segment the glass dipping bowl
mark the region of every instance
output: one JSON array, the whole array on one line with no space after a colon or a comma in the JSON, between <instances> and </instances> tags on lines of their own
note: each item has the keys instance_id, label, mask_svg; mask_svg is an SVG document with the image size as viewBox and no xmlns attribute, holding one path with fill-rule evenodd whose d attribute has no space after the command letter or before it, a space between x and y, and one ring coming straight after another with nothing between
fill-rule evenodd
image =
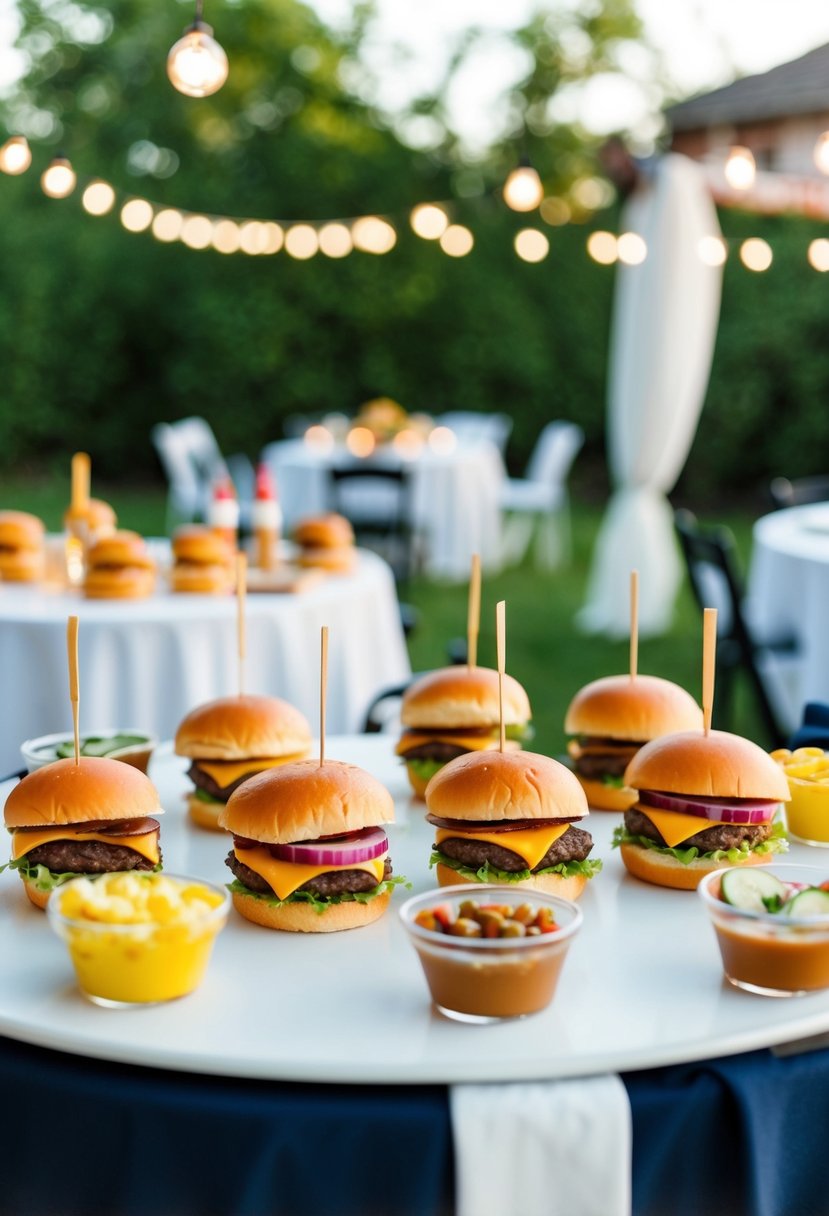
<instances>
[{"instance_id":1,"label":"glass dipping bowl","mask_svg":"<svg viewBox=\"0 0 829 1216\"><path fill-rule=\"evenodd\" d=\"M725 903L720 897L720 885L727 868L706 874L697 890L711 918L721 955L726 978L735 987L757 994L778 997L805 995L829 988L829 916L797 917L786 914L743 910ZM829 868L782 864L761 867L783 882L817 886L829 878Z\"/></svg>"},{"instance_id":2,"label":"glass dipping bowl","mask_svg":"<svg viewBox=\"0 0 829 1216\"><path fill-rule=\"evenodd\" d=\"M91 740L102 741L102 747L93 754L124 761L146 773L152 753L157 744L157 739L146 732L131 728L111 729L100 731L84 731L80 738L81 747ZM73 744L74 738L72 731L46 735L27 740L20 745L21 755L29 773L58 759L57 749L62 744ZM136 741L126 746L106 749L105 740L131 736Z\"/></svg>"},{"instance_id":3,"label":"glass dipping bowl","mask_svg":"<svg viewBox=\"0 0 829 1216\"><path fill-rule=\"evenodd\" d=\"M93 1003L113 1008L165 1002L188 994L198 987L204 976L216 936L226 923L230 901L228 890L197 878L161 873L130 872L76 877L55 889L46 906L50 925L67 946L81 991Z\"/></svg>"},{"instance_id":4,"label":"glass dipping bowl","mask_svg":"<svg viewBox=\"0 0 829 1216\"><path fill-rule=\"evenodd\" d=\"M530 1015L545 1009L552 1000L569 946L582 924L583 914L578 905L560 897L504 885L467 884L438 888L408 899L399 910L400 917L418 954L436 1009L448 1018L469 1023L482 1024ZM456 919L459 906L468 899L484 905L528 905L537 911L543 908L551 909L559 930L537 936L490 938L454 936L417 925L417 913L436 907L448 907L452 919Z\"/></svg>"}]
</instances>

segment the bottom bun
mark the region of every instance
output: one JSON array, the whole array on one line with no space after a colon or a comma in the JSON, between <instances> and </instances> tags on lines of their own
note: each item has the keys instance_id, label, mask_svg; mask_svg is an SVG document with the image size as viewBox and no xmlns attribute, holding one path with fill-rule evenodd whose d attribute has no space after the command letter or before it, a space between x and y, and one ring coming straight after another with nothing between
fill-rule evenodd
<instances>
[{"instance_id":1,"label":"bottom bun","mask_svg":"<svg viewBox=\"0 0 829 1216\"><path fill-rule=\"evenodd\" d=\"M687 890L695 890L704 876L712 871L738 866L764 865L773 862L775 855L750 852L735 862L698 859L686 864L669 855L629 843L620 846L621 859L630 874L643 881L668 888Z\"/></svg>"},{"instance_id":2,"label":"bottom bun","mask_svg":"<svg viewBox=\"0 0 829 1216\"><path fill-rule=\"evenodd\" d=\"M228 594L233 588L233 565L191 563L187 562L176 562L169 575L171 590L175 593L208 594Z\"/></svg>"},{"instance_id":3,"label":"bottom bun","mask_svg":"<svg viewBox=\"0 0 829 1216\"><path fill-rule=\"evenodd\" d=\"M141 567L104 568L90 568L82 588L86 598L99 599L133 599L146 598L153 594L155 587L155 570Z\"/></svg>"},{"instance_id":4,"label":"bottom bun","mask_svg":"<svg viewBox=\"0 0 829 1216\"><path fill-rule=\"evenodd\" d=\"M583 788L591 810L625 811L634 805L638 799L638 792L630 787L616 787L607 785L601 781L584 777L577 772L575 774Z\"/></svg>"},{"instance_id":5,"label":"bottom bun","mask_svg":"<svg viewBox=\"0 0 829 1216\"><path fill-rule=\"evenodd\" d=\"M528 879L501 884L505 887L520 889L530 889L572 900L577 900L583 892L587 879L584 875L565 876L552 873L533 875ZM467 883L472 886L478 885L478 880L470 878L439 862L436 866L436 874L439 886L449 886Z\"/></svg>"},{"instance_id":6,"label":"bottom bun","mask_svg":"<svg viewBox=\"0 0 829 1216\"><path fill-rule=\"evenodd\" d=\"M354 567L356 559L355 549L351 545L331 548L313 547L305 548L300 552L296 559L298 565L305 568L319 568L334 573L349 573Z\"/></svg>"},{"instance_id":7,"label":"bottom bun","mask_svg":"<svg viewBox=\"0 0 829 1216\"><path fill-rule=\"evenodd\" d=\"M187 798L188 813L192 821L201 828L224 834L224 830L219 825L218 819L219 813L225 809L225 804L220 802L208 803L190 794Z\"/></svg>"},{"instance_id":8,"label":"bottom bun","mask_svg":"<svg viewBox=\"0 0 829 1216\"><path fill-rule=\"evenodd\" d=\"M351 929L364 926L380 918L388 906L392 893L388 891L366 903L348 902L332 905L322 913L318 913L312 905L303 902L287 903L278 906L250 895L234 892L232 896L234 907L245 919L267 928L291 932L322 933Z\"/></svg>"},{"instance_id":9,"label":"bottom bun","mask_svg":"<svg viewBox=\"0 0 829 1216\"><path fill-rule=\"evenodd\" d=\"M52 891L43 891L35 887L33 883L21 875L25 890L27 896L33 905L40 909L45 909Z\"/></svg>"},{"instance_id":10,"label":"bottom bun","mask_svg":"<svg viewBox=\"0 0 829 1216\"><path fill-rule=\"evenodd\" d=\"M14 582L27 582L36 581L44 576L44 557L42 549L21 549L12 551L7 550L0 555L0 577L3 581Z\"/></svg>"},{"instance_id":11,"label":"bottom bun","mask_svg":"<svg viewBox=\"0 0 829 1216\"><path fill-rule=\"evenodd\" d=\"M409 781L415 797L425 802L425 793L428 783L428 779L425 780L414 771L411 765L407 763L406 768Z\"/></svg>"}]
</instances>

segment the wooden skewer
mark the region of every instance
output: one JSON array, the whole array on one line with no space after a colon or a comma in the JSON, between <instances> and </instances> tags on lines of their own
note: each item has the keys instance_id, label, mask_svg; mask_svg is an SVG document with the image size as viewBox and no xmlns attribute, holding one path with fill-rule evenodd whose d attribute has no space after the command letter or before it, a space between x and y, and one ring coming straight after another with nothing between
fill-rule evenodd
<instances>
[{"instance_id":1,"label":"wooden skewer","mask_svg":"<svg viewBox=\"0 0 829 1216\"><path fill-rule=\"evenodd\" d=\"M470 668L476 666L480 619L481 571L479 554L476 553L472 555L468 603L467 648L467 663Z\"/></svg>"},{"instance_id":2,"label":"wooden skewer","mask_svg":"<svg viewBox=\"0 0 829 1216\"><path fill-rule=\"evenodd\" d=\"M74 741L74 759L75 765L79 765L80 753L79 725L79 685L78 662L78 632L79 618L75 615L68 617L67 634L67 647L69 671L69 682L70 700L72 709Z\"/></svg>"},{"instance_id":3,"label":"wooden skewer","mask_svg":"<svg viewBox=\"0 0 829 1216\"><path fill-rule=\"evenodd\" d=\"M239 695L243 696L244 686L244 673L246 653L246 637L245 614L246 586L247 558L245 552L238 552L236 560L237 628L238 670L238 679Z\"/></svg>"},{"instance_id":4,"label":"wooden skewer","mask_svg":"<svg viewBox=\"0 0 829 1216\"><path fill-rule=\"evenodd\" d=\"M89 455L84 452L78 452L73 455L71 463L71 509L76 512L85 507L89 500L90 493L91 464Z\"/></svg>"},{"instance_id":5,"label":"wooden skewer","mask_svg":"<svg viewBox=\"0 0 829 1216\"><path fill-rule=\"evenodd\" d=\"M320 767L324 765L325 751L326 700L327 682L328 636L328 626L321 626L321 633L320 691Z\"/></svg>"},{"instance_id":6,"label":"wooden skewer","mask_svg":"<svg viewBox=\"0 0 829 1216\"><path fill-rule=\"evenodd\" d=\"M496 644L498 679L499 705L499 750L503 753L505 749L505 726L503 706L503 683L505 671L505 601L499 601L496 606Z\"/></svg>"},{"instance_id":7,"label":"wooden skewer","mask_svg":"<svg viewBox=\"0 0 829 1216\"><path fill-rule=\"evenodd\" d=\"M638 672L638 617L639 595L639 578L637 570L632 570L630 577L630 678L634 681Z\"/></svg>"},{"instance_id":8,"label":"wooden skewer","mask_svg":"<svg viewBox=\"0 0 829 1216\"><path fill-rule=\"evenodd\" d=\"M703 635L703 665L702 688L702 701L704 732L706 736L710 733L712 718L714 695L717 628L717 608L704 608Z\"/></svg>"}]
</instances>

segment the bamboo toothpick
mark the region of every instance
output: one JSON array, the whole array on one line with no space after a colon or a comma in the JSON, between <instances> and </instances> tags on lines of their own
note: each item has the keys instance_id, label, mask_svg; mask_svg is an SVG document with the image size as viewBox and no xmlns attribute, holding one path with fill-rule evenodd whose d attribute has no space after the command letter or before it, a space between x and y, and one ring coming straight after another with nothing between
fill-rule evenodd
<instances>
[{"instance_id":1,"label":"bamboo toothpick","mask_svg":"<svg viewBox=\"0 0 829 1216\"><path fill-rule=\"evenodd\" d=\"M503 706L503 683L505 671L505 601L499 601L496 606L496 645L498 680L499 706L499 750L503 753L505 749L505 726Z\"/></svg>"},{"instance_id":2,"label":"bamboo toothpick","mask_svg":"<svg viewBox=\"0 0 829 1216\"><path fill-rule=\"evenodd\" d=\"M467 665L471 668L476 666L480 619L481 570L479 553L472 554L468 602L467 647Z\"/></svg>"},{"instance_id":3,"label":"bamboo toothpick","mask_svg":"<svg viewBox=\"0 0 829 1216\"><path fill-rule=\"evenodd\" d=\"M68 617L67 634L67 646L69 673L69 689L73 720L74 748L74 759L75 765L79 765L80 753L79 724L79 685L78 662L78 630L79 620L77 616L73 615Z\"/></svg>"},{"instance_id":4,"label":"bamboo toothpick","mask_svg":"<svg viewBox=\"0 0 829 1216\"><path fill-rule=\"evenodd\" d=\"M91 464L89 455L84 452L78 452L73 455L71 463L71 509L76 512L85 507L89 500L90 493Z\"/></svg>"},{"instance_id":5,"label":"bamboo toothpick","mask_svg":"<svg viewBox=\"0 0 829 1216\"><path fill-rule=\"evenodd\" d=\"M321 626L321 633L320 691L320 767L324 765L325 751L326 702L327 682L328 632L328 626Z\"/></svg>"},{"instance_id":6,"label":"bamboo toothpick","mask_svg":"<svg viewBox=\"0 0 829 1216\"><path fill-rule=\"evenodd\" d=\"M704 735L710 734L713 708L715 673L717 626L717 608L704 608L703 635L703 659L702 700Z\"/></svg>"},{"instance_id":7,"label":"bamboo toothpick","mask_svg":"<svg viewBox=\"0 0 829 1216\"><path fill-rule=\"evenodd\" d=\"M238 552L236 560L237 630L238 670L238 679L239 695L243 696L244 686L244 675L246 652L246 635L245 612L247 559L245 552Z\"/></svg>"},{"instance_id":8,"label":"bamboo toothpick","mask_svg":"<svg viewBox=\"0 0 829 1216\"><path fill-rule=\"evenodd\" d=\"M632 570L630 577L630 677L633 681L638 673L638 618L639 596L639 578L637 570Z\"/></svg>"}]
</instances>

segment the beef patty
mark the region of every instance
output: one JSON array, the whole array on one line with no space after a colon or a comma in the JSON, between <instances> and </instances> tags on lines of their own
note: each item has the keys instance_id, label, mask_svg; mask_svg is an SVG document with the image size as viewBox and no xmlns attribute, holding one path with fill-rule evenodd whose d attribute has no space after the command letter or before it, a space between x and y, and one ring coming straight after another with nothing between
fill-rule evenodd
<instances>
[{"instance_id":1,"label":"beef patty","mask_svg":"<svg viewBox=\"0 0 829 1216\"><path fill-rule=\"evenodd\" d=\"M344 870L323 873L303 884L296 890L313 892L316 896L333 896L348 893L368 892L378 885L372 874L361 870ZM230 850L225 862L239 881L251 891L264 894L275 895L274 891L264 878L237 858L235 852ZM382 881L390 878L393 872L390 860L386 856Z\"/></svg>"},{"instance_id":2,"label":"beef patty","mask_svg":"<svg viewBox=\"0 0 829 1216\"><path fill-rule=\"evenodd\" d=\"M718 824L709 828L702 827L707 821L700 816L701 831L682 841L681 848L697 847L701 852L738 848L746 840L752 847L768 839L772 833L772 824L747 825L731 824ZM653 840L664 847L668 847L660 832L649 818L637 806L625 811L624 817L625 827L630 834L646 837Z\"/></svg>"},{"instance_id":3,"label":"beef patty","mask_svg":"<svg viewBox=\"0 0 829 1216\"><path fill-rule=\"evenodd\" d=\"M135 851L122 845L105 843L98 841L76 841L65 839L44 844L26 854L27 860L33 864L42 864L55 873L100 873L129 870L152 871L155 867L154 863ZM161 861L161 852L159 847L159 861Z\"/></svg>"},{"instance_id":4,"label":"beef patty","mask_svg":"<svg viewBox=\"0 0 829 1216\"><path fill-rule=\"evenodd\" d=\"M193 761L188 771L188 775L195 786L219 801L226 802L234 791L253 775L255 775L255 771L248 772L234 781L225 786L221 786L210 776L199 767L198 761Z\"/></svg>"},{"instance_id":5,"label":"beef patty","mask_svg":"<svg viewBox=\"0 0 829 1216\"><path fill-rule=\"evenodd\" d=\"M527 869L526 861L520 855L505 847L485 841L476 841L469 837L447 837L436 848L444 855L473 869L477 869L487 863L494 867L505 871L516 872ZM541 860L533 869L536 871L569 861L580 861L586 859L594 844L589 832L572 826L556 840ZM508 833L504 833L505 841L509 839Z\"/></svg>"}]
</instances>

